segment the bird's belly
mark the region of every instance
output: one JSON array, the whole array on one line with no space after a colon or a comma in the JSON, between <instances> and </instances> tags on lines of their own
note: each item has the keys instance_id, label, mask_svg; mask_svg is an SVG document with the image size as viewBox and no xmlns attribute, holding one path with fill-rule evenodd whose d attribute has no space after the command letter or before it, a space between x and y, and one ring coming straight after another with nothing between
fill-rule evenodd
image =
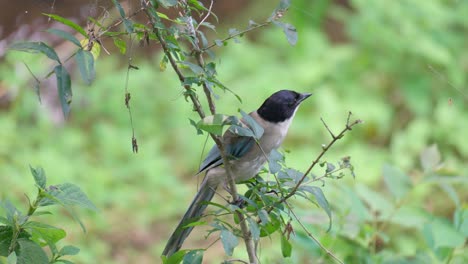
<instances>
[{"instance_id":1,"label":"bird's belly","mask_svg":"<svg viewBox=\"0 0 468 264\"><path fill-rule=\"evenodd\" d=\"M260 170L263 166L266 161L266 157L262 156L257 156L249 159L243 158L239 160L233 162L231 167L232 169L233 174L235 175L235 179L236 183L242 182L250 179L256 175Z\"/></svg>"}]
</instances>

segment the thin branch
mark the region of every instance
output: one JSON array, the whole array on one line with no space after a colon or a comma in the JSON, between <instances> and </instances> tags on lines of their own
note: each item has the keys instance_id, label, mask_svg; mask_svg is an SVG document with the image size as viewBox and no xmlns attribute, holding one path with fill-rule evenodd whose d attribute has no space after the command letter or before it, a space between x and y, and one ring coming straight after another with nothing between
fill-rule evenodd
<instances>
[{"instance_id":1,"label":"thin branch","mask_svg":"<svg viewBox=\"0 0 468 264\"><path fill-rule=\"evenodd\" d=\"M206 19L210 16L212 12L212 9L214 1L215 0L211 0L207 15L203 18L197 26L195 30L198 30L202 23L204 23Z\"/></svg>"},{"instance_id":2,"label":"thin branch","mask_svg":"<svg viewBox=\"0 0 468 264\"><path fill-rule=\"evenodd\" d=\"M322 116L320 119L324 125L327 130L330 134L333 139L335 139L335 136L326 123L323 119Z\"/></svg>"},{"instance_id":3,"label":"thin branch","mask_svg":"<svg viewBox=\"0 0 468 264\"><path fill-rule=\"evenodd\" d=\"M311 233L308 230L303 224L291 208L289 204L288 204L286 200L285 203L288 207L289 208L291 213L307 235L313 240L314 240L321 249L326 252L326 254L330 256L332 258L337 262L341 264L344 264L344 262L342 261L337 257L329 250L324 246L323 246L317 238Z\"/></svg>"},{"instance_id":4,"label":"thin branch","mask_svg":"<svg viewBox=\"0 0 468 264\"><path fill-rule=\"evenodd\" d=\"M271 24L273 21L270 20L260 24L256 24L255 26L248 28L244 30L231 35L221 40L221 42L224 42L249 32L260 28ZM212 48L215 46L217 46L216 42L200 50L203 52Z\"/></svg>"},{"instance_id":5,"label":"thin branch","mask_svg":"<svg viewBox=\"0 0 468 264\"><path fill-rule=\"evenodd\" d=\"M289 194L285 196L276 203L279 204L284 202L295 194L300 186L301 186L303 182L310 173L313 168L318 164L320 160L324 155L331 147L333 145L340 139L343 137L346 132L352 130L352 127L363 122L362 121L358 119L350 123L350 117L352 114L350 111L348 114L347 122L344 129L336 136L333 136L332 140L328 143L328 145L322 147L322 150L309 167L302 177L297 183ZM270 212L273 210L273 207L272 207L267 211ZM326 128L328 129L328 127L324 121L324 123ZM314 180L319 180L319 177ZM332 134L334 133L329 132Z\"/></svg>"}]
</instances>

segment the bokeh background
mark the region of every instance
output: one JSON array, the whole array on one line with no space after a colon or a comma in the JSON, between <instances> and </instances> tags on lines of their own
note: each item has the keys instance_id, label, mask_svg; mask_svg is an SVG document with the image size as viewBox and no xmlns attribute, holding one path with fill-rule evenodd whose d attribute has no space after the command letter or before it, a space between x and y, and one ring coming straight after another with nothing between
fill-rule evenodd
<instances>
[{"instance_id":1,"label":"bokeh background","mask_svg":"<svg viewBox=\"0 0 468 264\"><path fill-rule=\"evenodd\" d=\"M330 138L320 121L321 116L335 132L344 126L348 111L364 122L347 135L324 158L332 163L349 154L355 167L356 179L349 176L337 181L327 181L323 189L333 210L333 228L327 233L328 219L321 209L296 201L297 210L304 223L323 244L338 257L350 263L467 263L468 209L468 87L468 0L399 1L360 0L293 0L284 20L296 26L300 38L296 46L289 45L281 29L273 26L262 29L216 50L220 80L243 99L241 103L229 93L219 92L218 111L235 115L239 109L254 111L274 90L287 89L315 93L301 107L283 146L288 166L304 171ZM43 166L50 184L71 182L80 186L101 211L97 212L79 211L88 230L84 235L78 225L59 211L45 220L67 230L66 244L78 245L82 251L72 259L78 263L157 263L165 242L195 193L197 180L193 175L199 165L206 135L197 135L188 118L199 120L185 100L179 82L171 70L161 71L159 65L162 57L158 46L134 47L132 63L140 68L131 72L129 82L135 131L139 146L139 154L133 154L131 148L131 127L124 101L125 76L128 57L121 55L108 43L109 56L103 52L96 62L97 78L90 87L80 80L75 64L67 63L73 77L73 103L70 119L63 120L53 80L42 82L40 103L32 85L32 79L24 63L38 76L44 76L52 67L43 56L6 51L8 45L17 40L40 40L52 43L63 58L72 52L72 45L64 43L40 31L52 27L59 27L40 13L56 13L85 25L86 16L99 16L103 9L113 9L109 0L73 1L12 1L0 14L0 199L10 199L20 208L26 209L27 201L24 195L35 196L35 190L28 166ZM245 29L250 19L260 22L268 18L277 3L273 1L225 1L215 1L214 8L221 21L215 22L219 39L231 28ZM293 258L282 259L278 237L265 238L260 253L263 263L332 263L323 251L295 225ZM219 242L207 250L205 263L219 263L225 255ZM195 248L208 246L203 231L197 230L185 245ZM234 253L238 257L246 257L241 244ZM128 0L125 8L136 9L138 5ZM409 184L399 185L399 179L409 179Z\"/></svg>"}]
</instances>

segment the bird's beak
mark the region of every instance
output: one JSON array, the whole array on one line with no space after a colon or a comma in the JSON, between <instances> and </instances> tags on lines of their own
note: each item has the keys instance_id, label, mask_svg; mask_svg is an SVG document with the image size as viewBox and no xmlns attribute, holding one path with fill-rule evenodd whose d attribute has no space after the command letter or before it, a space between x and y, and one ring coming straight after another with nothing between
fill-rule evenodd
<instances>
[{"instance_id":1,"label":"bird's beak","mask_svg":"<svg viewBox=\"0 0 468 264\"><path fill-rule=\"evenodd\" d=\"M311 93L302 93L298 101L298 103L300 103L305 100L313 94Z\"/></svg>"}]
</instances>

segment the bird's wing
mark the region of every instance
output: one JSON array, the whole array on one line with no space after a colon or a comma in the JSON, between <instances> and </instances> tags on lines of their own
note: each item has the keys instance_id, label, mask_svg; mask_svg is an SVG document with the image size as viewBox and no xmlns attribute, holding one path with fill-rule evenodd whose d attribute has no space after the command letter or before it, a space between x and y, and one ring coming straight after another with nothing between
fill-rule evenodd
<instances>
[{"instance_id":1,"label":"bird's wing","mask_svg":"<svg viewBox=\"0 0 468 264\"><path fill-rule=\"evenodd\" d=\"M230 158L239 158L249 151L255 143L254 138L245 136L239 136L233 133L228 130L224 135L223 139L226 149L226 151ZM218 147L215 144L201 164L198 174L206 170L222 165L223 161Z\"/></svg>"}]
</instances>

